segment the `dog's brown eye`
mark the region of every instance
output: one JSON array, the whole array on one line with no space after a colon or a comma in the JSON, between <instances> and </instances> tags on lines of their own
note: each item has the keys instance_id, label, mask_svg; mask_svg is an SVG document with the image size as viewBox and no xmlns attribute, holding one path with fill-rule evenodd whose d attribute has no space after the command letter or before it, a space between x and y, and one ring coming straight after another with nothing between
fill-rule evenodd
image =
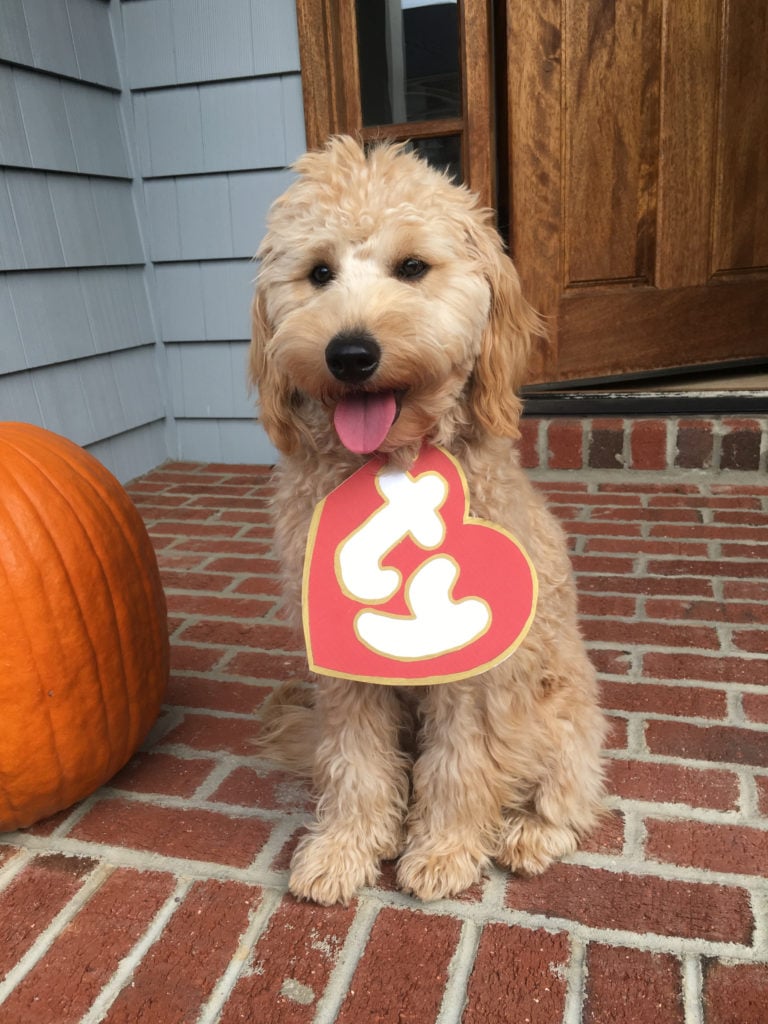
<instances>
[{"instance_id":1,"label":"dog's brown eye","mask_svg":"<svg viewBox=\"0 0 768 1024\"><path fill-rule=\"evenodd\" d=\"M402 279L417 279L423 276L429 268L427 264L422 260L415 257L408 257L401 262L397 267L396 272L398 277Z\"/></svg>"},{"instance_id":2,"label":"dog's brown eye","mask_svg":"<svg viewBox=\"0 0 768 1024\"><path fill-rule=\"evenodd\" d=\"M330 267L325 264L318 264L310 271L310 278L316 285L324 285L330 282L333 278L333 273Z\"/></svg>"}]
</instances>

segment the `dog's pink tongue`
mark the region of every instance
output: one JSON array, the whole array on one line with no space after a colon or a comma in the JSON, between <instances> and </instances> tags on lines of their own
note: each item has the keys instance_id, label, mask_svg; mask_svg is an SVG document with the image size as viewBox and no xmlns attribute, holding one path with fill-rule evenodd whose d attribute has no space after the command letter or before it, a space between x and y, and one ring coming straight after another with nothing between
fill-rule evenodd
<instances>
[{"instance_id":1,"label":"dog's pink tongue","mask_svg":"<svg viewBox=\"0 0 768 1024\"><path fill-rule=\"evenodd\" d=\"M376 450L383 442L396 417L397 407L394 393L389 391L378 393L358 393L342 398L336 407L334 415L334 424L340 440L348 450L358 454L367 454Z\"/></svg>"}]
</instances>

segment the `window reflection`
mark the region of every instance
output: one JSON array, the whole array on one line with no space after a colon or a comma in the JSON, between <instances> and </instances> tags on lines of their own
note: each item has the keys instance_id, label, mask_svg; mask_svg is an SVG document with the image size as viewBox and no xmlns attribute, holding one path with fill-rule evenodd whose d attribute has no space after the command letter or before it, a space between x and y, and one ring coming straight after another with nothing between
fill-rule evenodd
<instances>
[{"instance_id":1,"label":"window reflection","mask_svg":"<svg viewBox=\"0 0 768 1024\"><path fill-rule=\"evenodd\" d=\"M458 15L456 0L356 0L359 65L363 125L368 126L459 117L461 113L461 90L459 68Z\"/></svg>"},{"instance_id":2,"label":"window reflection","mask_svg":"<svg viewBox=\"0 0 768 1024\"><path fill-rule=\"evenodd\" d=\"M411 142L413 149L437 169L445 171L457 182L462 182L461 155L461 145L459 136L439 137L415 139Z\"/></svg>"}]
</instances>

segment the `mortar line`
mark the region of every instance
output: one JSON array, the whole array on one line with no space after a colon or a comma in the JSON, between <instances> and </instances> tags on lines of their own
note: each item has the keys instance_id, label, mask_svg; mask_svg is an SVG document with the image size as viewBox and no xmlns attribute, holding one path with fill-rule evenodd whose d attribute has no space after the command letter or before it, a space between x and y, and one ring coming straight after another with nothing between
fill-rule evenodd
<instances>
[{"instance_id":1,"label":"mortar line","mask_svg":"<svg viewBox=\"0 0 768 1024\"><path fill-rule=\"evenodd\" d=\"M123 958L107 983L102 989L88 1011L81 1019L80 1024L98 1024L109 1010L135 971L141 964L147 952L160 936L166 925L178 908L193 883L191 879L177 880L177 885L156 914L152 921L141 937Z\"/></svg>"},{"instance_id":2,"label":"mortar line","mask_svg":"<svg viewBox=\"0 0 768 1024\"><path fill-rule=\"evenodd\" d=\"M114 869L111 865L101 864L94 869L79 889L40 934L27 951L8 972L0 985L0 1004L2 1004L30 971L39 963L62 932L112 873Z\"/></svg>"},{"instance_id":3,"label":"mortar line","mask_svg":"<svg viewBox=\"0 0 768 1024\"><path fill-rule=\"evenodd\" d=\"M473 970L483 925L466 919L462 925L460 937L447 971L447 979L439 1012L434 1024L459 1024L466 1004L469 980Z\"/></svg>"},{"instance_id":4,"label":"mortar line","mask_svg":"<svg viewBox=\"0 0 768 1024\"><path fill-rule=\"evenodd\" d=\"M373 899L362 900L348 932L336 964L331 973L324 991L318 1002L312 1024L333 1024L337 1017L343 1002L350 990L353 977L367 945L375 921L381 908Z\"/></svg>"},{"instance_id":5,"label":"mortar line","mask_svg":"<svg viewBox=\"0 0 768 1024\"><path fill-rule=\"evenodd\" d=\"M682 989L685 1024L704 1024L702 999L703 993L703 983L701 959L697 954L687 953L682 956L681 968L682 974Z\"/></svg>"},{"instance_id":6,"label":"mortar line","mask_svg":"<svg viewBox=\"0 0 768 1024\"><path fill-rule=\"evenodd\" d=\"M563 1024L581 1024L586 985L587 972L586 965L586 951L587 943L575 934L571 934L571 955L566 976L566 996L562 1020Z\"/></svg>"},{"instance_id":7,"label":"mortar line","mask_svg":"<svg viewBox=\"0 0 768 1024\"><path fill-rule=\"evenodd\" d=\"M278 890L263 890L262 898L239 941L238 946L227 967L199 1012L196 1024L214 1024L231 994L249 957L253 951L257 943L266 930L274 912L280 904L282 893Z\"/></svg>"}]
</instances>

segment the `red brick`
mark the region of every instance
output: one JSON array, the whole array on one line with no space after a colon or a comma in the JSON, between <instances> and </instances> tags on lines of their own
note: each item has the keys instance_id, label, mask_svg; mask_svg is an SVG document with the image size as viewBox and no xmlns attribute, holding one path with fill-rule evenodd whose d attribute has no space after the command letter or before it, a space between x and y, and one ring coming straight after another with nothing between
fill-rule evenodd
<instances>
[{"instance_id":1,"label":"red brick","mask_svg":"<svg viewBox=\"0 0 768 1024\"><path fill-rule=\"evenodd\" d=\"M763 654L768 654L768 630L735 630L732 635L732 640L733 646L742 651Z\"/></svg>"},{"instance_id":2,"label":"red brick","mask_svg":"<svg viewBox=\"0 0 768 1024\"><path fill-rule=\"evenodd\" d=\"M604 707L633 712L645 712L683 716L721 719L726 715L727 706L725 693L718 691L699 688L679 686L662 686L645 683L629 683L606 681L601 684L601 702Z\"/></svg>"},{"instance_id":3,"label":"red brick","mask_svg":"<svg viewBox=\"0 0 768 1024\"><path fill-rule=\"evenodd\" d=\"M591 520L596 521L619 521L626 520L633 522L656 524L660 523L669 524L677 524L684 523L690 526L698 526L703 520L702 512L697 509L656 507L640 508L623 508L607 507L605 508L594 508L591 512Z\"/></svg>"},{"instance_id":4,"label":"red brick","mask_svg":"<svg viewBox=\"0 0 768 1024\"><path fill-rule=\"evenodd\" d=\"M750 721L760 723L768 723L768 694L751 694L742 695L742 703L745 713Z\"/></svg>"},{"instance_id":5,"label":"red brick","mask_svg":"<svg viewBox=\"0 0 768 1024\"><path fill-rule=\"evenodd\" d=\"M610 760L607 765L607 783L609 791L625 799L662 803L679 803L695 807L703 807L724 811L737 809L739 797L739 784L737 776L732 772L724 770L692 768L678 765L630 760Z\"/></svg>"},{"instance_id":6,"label":"red brick","mask_svg":"<svg viewBox=\"0 0 768 1024\"><path fill-rule=\"evenodd\" d=\"M642 536L642 530L640 525L635 523L600 521L582 521L574 519L569 521L565 524L568 533L577 536L586 535L590 536L623 537L637 538Z\"/></svg>"},{"instance_id":7,"label":"red brick","mask_svg":"<svg viewBox=\"0 0 768 1024\"><path fill-rule=\"evenodd\" d=\"M677 432L675 465L682 468L707 468L713 465L713 438L711 422L696 420L683 420L679 423Z\"/></svg>"},{"instance_id":8,"label":"red brick","mask_svg":"<svg viewBox=\"0 0 768 1024\"><path fill-rule=\"evenodd\" d=\"M228 674L278 681L286 681L296 679L306 679L308 675L307 661L305 657L285 655L273 655L261 653L240 652L227 663L226 670Z\"/></svg>"},{"instance_id":9,"label":"red brick","mask_svg":"<svg viewBox=\"0 0 768 1024\"><path fill-rule=\"evenodd\" d=\"M698 557L708 557L708 547L706 542L689 540L651 540L639 538L617 537L606 538L600 537L587 540L584 546L585 554L604 553L641 554Z\"/></svg>"},{"instance_id":10,"label":"red brick","mask_svg":"<svg viewBox=\"0 0 768 1024\"><path fill-rule=\"evenodd\" d=\"M625 818L623 812L612 810L604 813L597 826L580 842L579 847L580 851L607 855L619 855L623 852L625 837Z\"/></svg>"},{"instance_id":11,"label":"red brick","mask_svg":"<svg viewBox=\"0 0 768 1024\"><path fill-rule=\"evenodd\" d=\"M257 818L238 818L207 810L169 808L118 799L107 799L99 802L76 825L69 835L83 841L154 852L165 856L247 867L262 847L270 832L270 824Z\"/></svg>"},{"instance_id":12,"label":"red brick","mask_svg":"<svg viewBox=\"0 0 768 1024\"><path fill-rule=\"evenodd\" d=\"M697 525L695 529L695 537L700 540L760 540L765 537L764 527L737 526L728 526L720 524ZM691 536L691 527L671 524L658 524L650 526L650 537L666 537L670 539L687 538Z\"/></svg>"},{"instance_id":13,"label":"red brick","mask_svg":"<svg viewBox=\"0 0 768 1024\"><path fill-rule=\"evenodd\" d=\"M666 468L667 464L666 446L667 434L667 421L657 420L640 420L632 423L630 437L631 465L633 469L642 470L661 470Z\"/></svg>"},{"instance_id":14,"label":"red brick","mask_svg":"<svg viewBox=\"0 0 768 1024\"><path fill-rule=\"evenodd\" d=\"M548 464L549 469L580 469L583 465L582 445L583 433L583 421L579 419L557 419L549 422L546 435Z\"/></svg>"},{"instance_id":15,"label":"red brick","mask_svg":"<svg viewBox=\"0 0 768 1024\"><path fill-rule=\"evenodd\" d=\"M589 945L587 955L587 980L583 1024L648 1024L651 1020L668 1024L683 1024L685 1017L681 992L681 972L679 960L671 955L599 945Z\"/></svg>"},{"instance_id":16,"label":"red brick","mask_svg":"<svg viewBox=\"0 0 768 1024\"><path fill-rule=\"evenodd\" d=\"M737 497L731 496L708 496L695 491L684 494L661 494L649 498L649 505L653 507L675 507L723 509L748 509L761 510L761 500L754 495Z\"/></svg>"},{"instance_id":17,"label":"red brick","mask_svg":"<svg viewBox=\"0 0 768 1024\"><path fill-rule=\"evenodd\" d=\"M618 593L629 593L653 596L664 595L690 595L707 598L711 598L713 594L712 580L700 578L670 577L663 578L623 576L581 575L578 580L577 587L580 592L587 591Z\"/></svg>"},{"instance_id":18,"label":"red brick","mask_svg":"<svg viewBox=\"0 0 768 1024\"><path fill-rule=\"evenodd\" d=\"M717 825L703 822L656 820L646 820L647 839L646 844L646 855L654 860L712 871L762 875L768 862L768 832L737 825Z\"/></svg>"},{"instance_id":19,"label":"red brick","mask_svg":"<svg viewBox=\"0 0 768 1024\"><path fill-rule=\"evenodd\" d=\"M175 550L187 552L201 552L212 555L245 557L253 563L255 569L256 563L268 562L274 566L274 560L268 557L269 544L262 539L248 539L242 538L225 540L212 538L208 539L203 539L180 537L177 542Z\"/></svg>"},{"instance_id":20,"label":"red brick","mask_svg":"<svg viewBox=\"0 0 768 1024\"><path fill-rule=\"evenodd\" d=\"M282 584L280 578L276 576L252 575L239 581L233 588L233 593L252 594L263 594L279 596L282 591Z\"/></svg>"},{"instance_id":21,"label":"red brick","mask_svg":"<svg viewBox=\"0 0 768 1024\"><path fill-rule=\"evenodd\" d=\"M307 903L299 903L287 896L271 917L267 931L259 940L250 954L248 965L240 977L218 1020L222 1024L249 1022L268 1024L309 1024L315 1017L318 1001L325 989L355 914L355 907L322 907Z\"/></svg>"},{"instance_id":22,"label":"red brick","mask_svg":"<svg viewBox=\"0 0 768 1024\"><path fill-rule=\"evenodd\" d=\"M760 463L761 432L759 423L755 421L733 421L725 420L724 425L727 431L721 442L720 468L726 470L755 471L759 469Z\"/></svg>"},{"instance_id":23,"label":"red brick","mask_svg":"<svg viewBox=\"0 0 768 1024\"><path fill-rule=\"evenodd\" d=\"M175 672L198 671L211 671L222 658L222 653L221 649L197 647L181 643L174 638L171 643L171 670Z\"/></svg>"},{"instance_id":24,"label":"red brick","mask_svg":"<svg viewBox=\"0 0 768 1024\"><path fill-rule=\"evenodd\" d=\"M239 938L246 929L250 916L260 902L260 891L248 885L226 881L207 880L194 883L181 904L169 921L159 939L153 944L103 1020L107 1024L185 1024L197 1019L200 1009L210 996L214 986L236 952Z\"/></svg>"},{"instance_id":25,"label":"red brick","mask_svg":"<svg viewBox=\"0 0 768 1024\"><path fill-rule=\"evenodd\" d=\"M645 737L651 753L702 760L768 767L768 734L755 730L730 726L701 726L683 722L665 721L651 721L646 724Z\"/></svg>"},{"instance_id":26,"label":"red brick","mask_svg":"<svg viewBox=\"0 0 768 1024\"><path fill-rule=\"evenodd\" d=\"M294 653L302 650L303 645L300 634L288 626L273 622L251 624L226 620L205 620L194 623L185 629L180 638L181 643L191 643L219 644L241 648L260 648L270 651L279 650Z\"/></svg>"},{"instance_id":27,"label":"red brick","mask_svg":"<svg viewBox=\"0 0 768 1024\"><path fill-rule=\"evenodd\" d=\"M559 863L540 876L523 880L514 878L507 883L506 905L512 909L545 914L578 922L590 927L627 930L632 932L745 943L751 942L753 921L748 893L742 889L715 885L672 881L652 876L638 876L569 864Z\"/></svg>"},{"instance_id":28,"label":"red brick","mask_svg":"<svg viewBox=\"0 0 768 1024\"><path fill-rule=\"evenodd\" d=\"M700 561L691 559L678 560L672 559L660 559L658 560L649 560L646 570L649 575L679 575L694 576L701 575L709 577L715 576L743 578L762 577L768 576L768 560L764 565L754 561L718 560L709 559Z\"/></svg>"},{"instance_id":29,"label":"red brick","mask_svg":"<svg viewBox=\"0 0 768 1024\"><path fill-rule=\"evenodd\" d=\"M685 495L689 494L698 495L703 491L698 484L674 482L672 477L663 477L651 482L640 482L637 478L633 479L630 475L621 482L616 480L602 481L597 484L598 491L602 493L631 493L640 495L645 494L653 495L664 494Z\"/></svg>"},{"instance_id":30,"label":"red brick","mask_svg":"<svg viewBox=\"0 0 768 1024\"><path fill-rule=\"evenodd\" d=\"M768 515L752 509L748 511L726 510L720 511L716 509L713 513L713 521L717 524L721 523L731 525L744 525L752 527L759 525L765 526L768 522Z\"/></svg>"},{"instance_id":31,"label":"red brick","mask_svg":"<svg viewBox=\"0 0 768 1024\"><path fill-rule=\"evenodd\" d=\"M69 857L59 854L42 854L33 858L0 893L0 978L4 975L30 947L38 936L79 890L86 877L96 864L93 860L80 857Z\"/></svg>"},{"instance_id":32,"label":"red brick","mask_svg":"<svg viewBox=\"0 0 768 1024\"><path fill-rule=\"evenodd\" d=\"M768 600L768 582L764 581L734 580L725 579L722 584L725 601L734 600L758 601L764 603Z\"/></svg>"},{"instance_id":33,"label":"red brick","mask_svg":"<svg viewBox=\"0 0 768 1024\"><path fill-rule=\"evenodd\" d=\"M277 561L273 558L253 557L222 557L213 558L206 566L206 569L212 572L242 574L240 573L275 575L279 568Z\"/></svg>"},{"instance_id":34,"label":"red brick","mask_svg":"<svg viewBox=\"0 0 768 1024\"><path fill-rule=\"evenodd\" d=\"M236 618L260 618L267 614L274 606L274 599L263 599L240 597L224 597L216 595L182 594L167 594L167 603L169 612L176 614L231 617Z\"/></svg>"},{"instance_id":35,"label":"red brick","mask_svg":"<svg viewBox=\"0 0 768 1024\"><path fill-rule=\"evenodd\" d=\"M632 657L630 652L600 648L594 648L589 651L590 659L598 672L607 675L627 675L631 669Z\"/></svg>"},{"instance_id":36,"label":"red brick","mask_svg":"<svg viewBox=\"0 0 768 1024\"><path fill-rule=\"evenodd\" d=\"M622 750L626 749L628 740L628 727L626 719L611 715L608 719L608 733L604 741L604 746L606 750Z\"/></svg>"},{"instance_id":37,"label":"red brick","mask_svg":"<svg viewBox=\"0 0 768 1024\"><path fill-rule=\"evenodd\" d=\"M76 1024L90 1007L123 958L142 935L173 890L173 879L169 875L118 868L105 881L74 918L58 936L43 957L23 979L0 1008L0 1024Z\"/></svg>"},{"instance_id":38,"label":"red brick","mask_svg":"<svg viewBox=\"0 0 768 1024\"><path fill-rule=\"evenodd\" d=\"M183 531L184 525L188 522L194 522L201 523L211 518L211 511L206 509L179 507L176 499L171 496L164 496L155 503L150 499L135 503L140 509L142 517L147 525L168 522L173 522L176 528L173 532L178 533Z\"/></svg>"},{"instance_id":39,"label":"red brick","mask_svg":"<svg viewBox=\"0 0 768 1024\"><path fill-rule=\"evenodd\" d=\"M720 642L715 627L701 626L686 626L648 621L635 622L606 618L582 619L582 631L588 641L597 642L616 642L652 646L688 647L715 650L720 650Z\"/></svg>"},{"instance_id":40,"label":"red brick","mask_svg":"<svg viewBox=\"0 0 768 1024\"><path fill-rule=\"evenodd\" d=\"M629 557L623 558L600 555L576 555L572 560L574 570L578 573L591 573L610 576L615 575L629 575L634 573L635 561Z\"/></svg>"},{"instance_id":41,"label":"red brick","mask_svg":"<svg viewBox=\"0 0 768 1024\"><path fill-rule=\"evenodd\" d=\"M448 967L459 939L461 923L455 918L428 915L413 911L385 908L378 914L365 950L350 984L347 996L336 1019L336 1024L366 1024L383 1021L422 1022L434 1021L439 1011L447 978Z\"/></svg>"},{"instance_id":42,"label":"red brick","mask_svg":"<svg viewBox=\"0 0 768 1024\"><path fill-rule=\"evenodd\" d=\"M240 509L251 510L268 509L270 500L266 496L248 495L244 493L240 496L227 494L224 502L218 493L210 495L202 492L192 498L191 504L215 509L220 507L224 504L231 509ZM248 489L240 488L233 488L233 490L243 492Z\"/></svg>"},{"instance_id":43,"label":"red brick","mask_svg":"<svg viewBox=\"0 0 768 1024\"><path fill-rule=\"evenodd\" d=\"M191 747L196 750L207 751L224 751L240 755L253 755L257 753L255 743L260 731L260 723L251 718L217 717L210 715L187 713L180 724L163 738L163 745L173 744Z\"/></svg>"},{"instance_id":44,"label":"red brick","mask_svg":"<svg viewBox=\"0 0 768 1024\"><path fill-rule=\"evenodd\" d=\"M538 418L524 418L520 422L520 438L518 445L522 467L526 469L537 468L539 464L538 447L538 434L540 422Z\"/></svg>"},{"instance_id":45,"label":"red brick","mask_svg":"<svg viewBox=\"0 0 768 1024\"><path fill-rule=\"evenodd\" d=\"M153 793L187 797L192 796L202 782L210 772L215 762L209 759L186 759L158 752L137 752L125 767L109 783L110 787L141 793Z\"/></svg>"},{"instance_id":46,"label":"red brick","mask_svg":"<svg viewBox=\"0 0 768 1024\"><path fill-rule=\"evenodd\" d=\"M632 519L643 514L643 497L634 489L630 492L621 492L614 489L608 490L599 489L597 493L587 492L579 503L586 508L594 520L603 517L605 513L614 513L618 516L628 516Z\"/></svg>"},{"instance_id":47,"label":"red brick","mask_svg":"<svg viewBox=\"0 0 768 1024\"><path fill-rule=\"evenodd\" d=\"M175 673L171 676L165 704L181 707L197 708L246 714L254 714L272 691L272 687L262 686L222 679L209 679L183 675Z\"/></svg>"},{"instance_id":48,"label":"red brick","mask_svg":"<svg viewBox=\"0 0 768 1024\"><path fill-rule=\"evenodd\" d=\"M744 964L704 963L704 990L703 999L707 1024L766 1024L768 1001L768 967L764 964Z\"/></svg>"},{"instance_id":49,"label":"red brick","mask_svg":"<svg viewBox=\"0 0 768 1024\"><path fill-rule=\"evenodd\" d=\"M236 524L230 524L219 521L212 523L193 522L189 515L181 522L167 517L156 521L147 529L151 536L157 536L170 535L183 538L197 537L232 538L238 533L240 527ZM191 508L188 512L195 512Z\"/></svg>"},{"instance_id":50,"label":"red brick","mask_svg":"<svg viewBox=\"0 0 768 1024\"><path fill-rule=\"evenodd\" d=\"M748 559L752 559L765 560L768 555L768 548L766 545L767 538L764 531L760 543L754 541L744 542L721 543L721 554L723 558Z\"/></svg>"},{"instance_id":51,"label":"red brick","mask_svg":"<svg viewBox=\"0 0 768 1024\"><path fill-rule=\"evenodd\" d=\"M289 811L311 809L314 803L312 796L305 784L295 776L283 771L275 771L267 772L241 766L231 772L212 795L211 800L244 806Z\"/></svg>"},{"instance_id":52,"label":"red brick","mask_svg":"<svg viewBox=\"0 0 768 1024\"><path fill-rule=\"evenodd\" d=\"M583 481L577 479L559 480L552 479L545 476L538 478L535 482L535 487L546 495L553 494L557 494L562 496L564 500L577 500L579 495L586 498L589 493L589 484Z\"/></svg>"},{"instance_id":53,"label":"red brick","mask_svg":"<svg viewBox=\"0 0 768 1024\"><path fill-rule=\"evenodd\" d=\"M540 930L534 931L492 922L484 927L468 986L467 1000L461 1024L499 1024L503 1021L513 1021L517 1024L560 1024L565 1007L566 987L565 977L570 956L568 935ZM424 1022L435 1018L421 1017Z\"/></svg>"},{"instance_id":54,"label":"red brick","mask_svg":"<svg viewBox=\"0 0 768 1024\"><path fill-rule=\"evenodd\" d=\"M682 620L695 620L724 623L736 623L740 624L763 623L765 618L765 608L763 604L731 601L708 601L691 598L648 599L645 603L645 614L651 619Z\"/></svg>"},{"instance_id":55,"label":"red brick","mask_svg":"<svg viewBox=\"0 0 768 1024\"><path fill-rule=\"evenodd\" d=\"M588 465L593 468L608 469L621 469L624 465L624 425L622 420L594 420L591 425L588 442Z\"/></svg>"},{"instance_id":56,"label":"red brick","mask_svg":"<svg viewBox=\"0 0 768 1024\"><path fill-rule=\"evenodd\" d=\"M768 661L761 659L743 659L732 656L706 656L685 652L673 653L649 652L643 655L643 673L651 678L691 680L727 683L753 684L768 685Z\"/></svg>"},{"instance_id":57,"label":"red brick","mask_svg":"<svg viewBox=\"0 0 768 1024\"><path fill-rule=\"evenodd\" d=\"M764 816L768 816L768 776L757 776L755 780L757 792L759 813Z\"/></svg>"},{"instance_id":58,"label":"red brick","mask_svg":"<svg viewBox=\"0 0 768 1024\"><path fill-rule=\"evenodd\" d=\"M637 599L633 596L629 596L605 594L580 594L579 599L579 611L582 616L633 618L637 610Z\"/></svg>"},{"instance_id":59,"label":"red brick","mask_svg":"<svg viewBox=\"0 0 768 1024\"><path fill-rule=\"evenodd\" d=\"M234 581L235 577L229 574L200 571L195 572L190 569L183 569L170 566L166 568L161 567L161 579L165 588L169 590L176 588L184 590L190 590L216 592L225 589Z\"/></svg>"}]
</instances>

